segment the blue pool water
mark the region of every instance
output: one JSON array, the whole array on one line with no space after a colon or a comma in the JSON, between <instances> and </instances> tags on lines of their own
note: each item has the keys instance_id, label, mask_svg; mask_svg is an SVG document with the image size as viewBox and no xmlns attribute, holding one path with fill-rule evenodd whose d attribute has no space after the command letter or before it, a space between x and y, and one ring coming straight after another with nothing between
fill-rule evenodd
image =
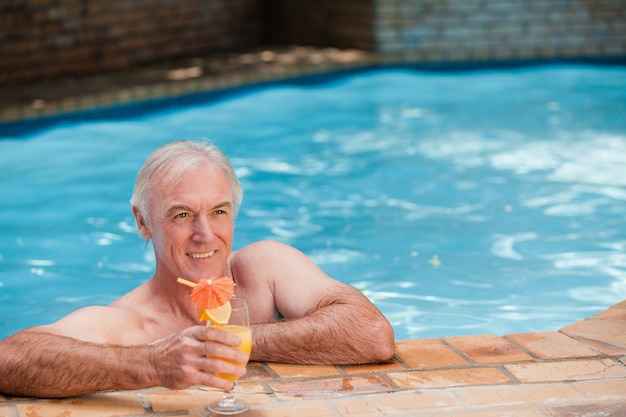
<instances>
[{"instance_id":1,"label":"blue pool water","mask_svg":"<svg viewBox=\"0 0 626 417\"><path fill-rule=\"evenodd\" d=\"M232 160L246 191L236 230L235 248L260 239L275 239L291 244L311 256L329 275L359 287L394 324L397 339L470 334L554 330L602 310L626 297L626 71L621 67L561 66L439 73L394 69L364 72L313 85L273 85L222 98L216 101L123 119L60 124L28 135L0 139L0 339L26 326L48 323L83 305L106 304L152 276L154 257L136 233L128 202L137 170L150 152L163 143L184 138L210 137Z\"/></svg>"}]
</instances>

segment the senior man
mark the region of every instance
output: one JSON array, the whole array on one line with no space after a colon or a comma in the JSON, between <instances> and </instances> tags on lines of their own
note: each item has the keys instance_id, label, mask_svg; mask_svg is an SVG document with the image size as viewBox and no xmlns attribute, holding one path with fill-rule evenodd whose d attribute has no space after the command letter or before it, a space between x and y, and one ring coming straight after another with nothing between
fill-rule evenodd
<instances>
[{"instance_id":1,"label":"senior man","mask_svg":"<svg viewBox=\"0 0 626 417\"><path fill-rule=\"evenodd\" d=\"M219 149L208 141L176 141L163 146L150 155L139 172L131 201L132 209L140 235L147 240L151 240L156 260L156 269L151 279L107 306L91 306L80 309L51 324L23 330L0 342L0 392L15 395L39 397L62 397L101 391L137 389L158 386L180 389L195 385L204 385L230 390L234 383L216 376L216 372L244 376L247 356L234 348L242 341L236 336L198 322L198 312L190 297L190 288L177 283L178 276L194 282L212 276L230 276L236 283L235 296L248 300L253 339L251 360L307 364L354 364L386 361L394 354L393 328L376 307L359 291L328 276L301 252L287 245L271 241L261 241L232 252L234 223L242 197L242 189L229 161Z\"/></svg>"}]
</instances>

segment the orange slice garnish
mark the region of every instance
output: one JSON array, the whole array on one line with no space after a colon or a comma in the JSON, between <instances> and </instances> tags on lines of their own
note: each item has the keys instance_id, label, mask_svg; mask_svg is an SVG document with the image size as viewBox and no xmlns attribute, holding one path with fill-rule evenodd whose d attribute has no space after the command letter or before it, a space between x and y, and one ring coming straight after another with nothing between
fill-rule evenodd
<instances>
[{"instance_id":1,"label":"orange slice garnish","mask_svg":"<svg viewBox=\"0 0 626 417\"><path fill-rule=\"evenodd\" d=\"M228 324L229 319L231 314L231 305L229 301L223 304L223 305L213 309L203 309L200 314L199 320L206 320L212 323L217 326L222 326Z\"/></svg>"}]
</instances>

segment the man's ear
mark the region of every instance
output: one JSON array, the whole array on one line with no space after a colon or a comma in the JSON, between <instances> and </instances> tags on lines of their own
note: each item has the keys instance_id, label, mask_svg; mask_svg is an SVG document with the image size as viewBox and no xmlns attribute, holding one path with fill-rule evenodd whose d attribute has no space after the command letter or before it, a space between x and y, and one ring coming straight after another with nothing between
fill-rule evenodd
<instances>
[{"instance_id":1,"label":"man's ear","mask_svg":"<svg viewBox=\"0 0 626 417\"><path fill-rule=\"evenodd\" d=\"M146 223L145 218L137 206L132 206L132 211L135 217L136 223L140 236L146 240L149 240L151 237L151 233Z\"/></svg>"}]
</instances>

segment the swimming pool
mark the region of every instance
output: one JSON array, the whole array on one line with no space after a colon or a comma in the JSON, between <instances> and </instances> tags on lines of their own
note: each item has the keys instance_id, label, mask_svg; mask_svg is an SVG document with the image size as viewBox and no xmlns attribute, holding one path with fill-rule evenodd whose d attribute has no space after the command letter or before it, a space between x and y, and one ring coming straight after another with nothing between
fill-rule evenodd
<instances>
[{"instance_id":1,"label":"swimming pool","mask_svg":"<svg viewBox=\"0 0 626 417\"><path fill-rule=\"evenodd\" d=\"M235 248L263 238L285 241L307 253L330 275L360 288L392 322L398 339L470 334L553 330L602 310L626 297L626 69L619 67L553 65L476 71L430 72L391 68L354 74L311 85L280 84L248 90L214 101L121 119L64 123L18 137L0 139L0 214L0 339L24 327L48 322L84 305L108 303L152 276L153 255L136 233L128 202L136 173L146 156L160 144L183 138L209 137L229 155L246 190L236 228Z\"/></svg>"}]
</instances>

